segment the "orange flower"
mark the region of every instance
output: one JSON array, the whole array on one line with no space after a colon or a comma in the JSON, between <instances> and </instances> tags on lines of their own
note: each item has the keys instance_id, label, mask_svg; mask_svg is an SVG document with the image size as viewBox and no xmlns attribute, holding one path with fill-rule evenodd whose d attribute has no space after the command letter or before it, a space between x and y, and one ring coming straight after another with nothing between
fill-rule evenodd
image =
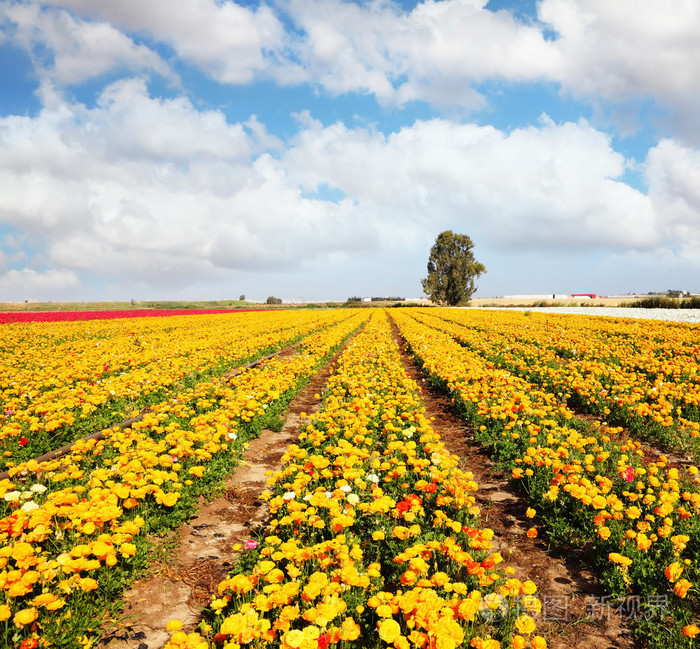
<instances>
[{"instance_id":1,"label":"orange flower","mask_svg":"<svg viewBox=\"0 0 700 649\"><path fill-rule=\"evenodd\" d=\"M98 588L98 584L96 580L91 578L81 578L78 583L79 587L84 591L87 592Z\"/></svg>"},{"instance_id":2,"label":"orange flower","mask_svg":"<svg viewBox=\"0 0 700 649\"><path fill-rule=\"evenodd\" d=\"M351 642L359 638L361 631L360 626L353 620L355 619L349 617L344 620L341 626L340 632L342 640Z\"/></svg>"},{"instance_id":3,"label":"orange flower","mask_svg":"<svg viewBox=\"0 0 700 649\"><path fill-rule=\"evenodd\" d=\"M527 537L532 538L536 538L538 534L538 532L536 528L532 527L533 528L528 529L526 533Z\"/></svg>"},{"instance_id":4,"label":"orange flower","mask_svg":"<svg viewBox=\"0 0 700 649\"><path fill-rule=\"evenodd\" d=\"M674 590L675 594L682 598L686 597L687 592L692 585L688 580L684 579L680 579L674 586Z\"/></svg>"},{"instance_id":5,"label":"orange flower","mask_svg":"<svg viewBox=\"0 0 700 649\"><path fill-rule=\"evenodd\" d=\"M700 631L700 627L694 624L690 624L683 628L683 635L689 637L694 638Z\"/></svg>"}]
</instances>

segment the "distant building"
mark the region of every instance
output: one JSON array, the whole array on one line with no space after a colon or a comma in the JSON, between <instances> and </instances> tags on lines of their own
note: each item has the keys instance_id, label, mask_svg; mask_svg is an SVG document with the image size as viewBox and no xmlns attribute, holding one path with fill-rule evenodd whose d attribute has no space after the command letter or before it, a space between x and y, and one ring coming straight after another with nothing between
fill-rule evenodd
<instances>
[{"instance_id":1,"label":"distant building","mask_svg":"<svg viewBox=\"0 0 700 649\"><path fill-rule=\"evenodd\" d=\"M507 299L531 300L552 299L568 299L570 295L562 294L518 294L516 295L505 295L504 298Z\"/></svg>"}]
</instances>

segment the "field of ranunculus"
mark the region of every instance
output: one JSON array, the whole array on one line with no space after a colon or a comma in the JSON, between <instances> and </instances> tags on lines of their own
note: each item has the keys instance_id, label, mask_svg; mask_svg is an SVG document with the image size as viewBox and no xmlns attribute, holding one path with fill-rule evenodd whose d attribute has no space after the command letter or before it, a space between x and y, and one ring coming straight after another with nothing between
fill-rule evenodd
<instances>
[{"instance_id":1,"label":"field of ranunculus","mask_svg":"<svg viewBox=\"0 0 700 649\"><path fill-rule=\"evenodd\" d=\"M654 647L693 647L698 632L700 536L698 470L700 328L691 325L528 313L421 308L382 310L283 311L0 325L0 389L2 396L0 507L0 631L6 647L95 647L100 639L102 616L119 610L122 590L144 570L154 538L186 521L239 461L246 444L264 428L279 428L288 402L337 349L343 349L321 394L321 409L307 417L267 485L267 532L242 546L237 563L214 593L197 629L170 622L168 647L262 647L325 649L332 645L431 649L547 647L540 625L542 606L536 573L521 579L493 543L494 532L481 520L475 497L479 488L463 459L449 453L425 412L420 387L404 370L407 352L421 364L426 379L438 386L500 466L529 499L533 528L550 546L585 557L598 574L600 594L626 610L638 640ZM34 457L70 443L67 453L39 462ZM243 366L281 350L257 366Z\"/></svg>"}]
</instances>

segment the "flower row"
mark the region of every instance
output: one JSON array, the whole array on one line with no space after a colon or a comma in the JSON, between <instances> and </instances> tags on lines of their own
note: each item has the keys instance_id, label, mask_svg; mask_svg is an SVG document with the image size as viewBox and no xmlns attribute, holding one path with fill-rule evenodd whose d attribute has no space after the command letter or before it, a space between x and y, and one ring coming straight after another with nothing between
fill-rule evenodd
<instances>
[{"instance_id":1,"label":"flower row","mask_svg":"<svg viewBox=\"0 0 700 649\"><path fill-rule=\"evenodd\" d=\"M663 597L669 609L657 619L646 609L646 619L637 621L638 634L656 635L659 646L682 646L693 633L698 609L698 582L700 578L700 494L697 467L673 467L665 457L646 456L639 442L628 438L621 427L610 427L595 421L589 424L579 420L555 394L494 365L491 353L484 353L499 327L500 312L490 313L492 327L473 334L474 345L465 346L417 312L409 316L403 313L391 314L416 357L422 362L426 372L453 395L457 405L478 430L477 437L490 446L502 465L512 470L513 478L522 485L551 541L563 547L583 546L604 571L603 586L616 596ZM537 358L532 363L537 370Z\"/></svg>"},{"instance_id":2,"label":"flower row","mask_svg":"<svg viewBox=\"0 0 700 649\"><path fill-rule=\"evenodd\" d=\"M0 395L3 405L0 422L0 470L31 457L35 457L125 418L131 411L161 400L210 375L221 374L229 368L284 346L322 327L340 321L345 315L328 311L200 315L166 318L47 324L6 325L0 328L0 343L5 351L0 360Z\"/></svg>"},{"instance_id":3,"label":"flower row","mask_svg":"<svg viewBox=\"0 0 700 649\"><path fill-rule=\"evenodd\" d=\"M489 336L484 335L490 317L487 312L480 313L454 311L440 314L436 326L447 329L453 337L501 367L525 377L557 394L572 407L606 418L609 422L624 426L644 439L689 451L700 459L700 327L679 323L626 321L592 317L512 313L499 315L497 329L489 329Z\"/></svg>"},{"instance_id":4,"label":"flower row","mask_svg":"<svg viewBox=\"0 0 700 649\"><path fill-rule=\"evenodd\" d=\"M289 445L281 469L270 476L267 498L272 517L265 538L249 541L234 570L219 586L199 631L186 633L175 620L168 626L173 633L167 648L223 646L233 649L246 645L273 645L285 649L324 649L332 645L392 646L396 649L452 649L466 645L487 649L503 646L545 648L547 642L535 633L534 615L541 608L533 581L516 579L492 546L493 531L479 527L473 475L460 469L458 457L450 455L426 416L416 383L406 374L384 311L375 311L369 324L344 351L326 388L321 412L311 415L296 444Z\"/></svg>"},{"instance_id":5,"label":"flower row","mask_svg":"<svg viewBox=\"0 0 700 649\"><path fill-rule=\"evenodd\" d=\"M67 456L39 464L32 460L10 469L11 479L0 481L0 501L6 513L0 520L0 615L16 641L52 642L58 646L72 646L76 633L99 635L97 628L89 631L99 610L113 603L134 572L144 564L148 548L147 534L173 527L190 515L200 494L231 470L247 441L266 424L274 423L295 391L316 371L320 363L367 317L359 311L339 323L304 338L296 355L272 358L263 365L225 380L203 382L167 401L156 405L143 419L126 428L106 429L104 439L78 443Z\"/></svg>"}]
</instances>

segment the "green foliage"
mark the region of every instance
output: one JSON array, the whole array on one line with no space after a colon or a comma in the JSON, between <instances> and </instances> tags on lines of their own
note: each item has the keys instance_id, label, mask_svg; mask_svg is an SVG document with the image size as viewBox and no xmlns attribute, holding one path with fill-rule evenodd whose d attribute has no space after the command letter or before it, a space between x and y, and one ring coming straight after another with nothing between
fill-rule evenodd
<instances>
[{"instance_id":1,"label":"green foliage","mask_svg":"<svg viewBox=\"0 0 700 649\"><path fill-rule=\"evenodd\" d=\"M656 296L651 296L634 301L627 305L632 308L654 308L677 309L695 309L700 308L700 296L682 297L678 298L674 297Z\"/></svg>"},{"instance_id":2,"label":"green foliage","mask_svg":"<svg viewBox=\"0 0 700 649\"><path fill-rule=\"evenodd\" d=\"M440 305L447 305L452 306L468 304L476 288L475 280L482 274L486 272L485 266L476 260L473 253L474 244L469 236L461 234L455 234L450 230L440 233L431 249L427 268L429 276L421 281L424 292L434 302Z\"/></svg>"},{"instance_id":3,"label":"green foliage","mask_svg":"<svg viewBox=\"0 0 700 649\"><path fill-rule=\"evenodd\" d=\"M275 305L282 304L282 299L273 296L269 296L265 302L269 305Z\"/></svg>"}]
</instances>

